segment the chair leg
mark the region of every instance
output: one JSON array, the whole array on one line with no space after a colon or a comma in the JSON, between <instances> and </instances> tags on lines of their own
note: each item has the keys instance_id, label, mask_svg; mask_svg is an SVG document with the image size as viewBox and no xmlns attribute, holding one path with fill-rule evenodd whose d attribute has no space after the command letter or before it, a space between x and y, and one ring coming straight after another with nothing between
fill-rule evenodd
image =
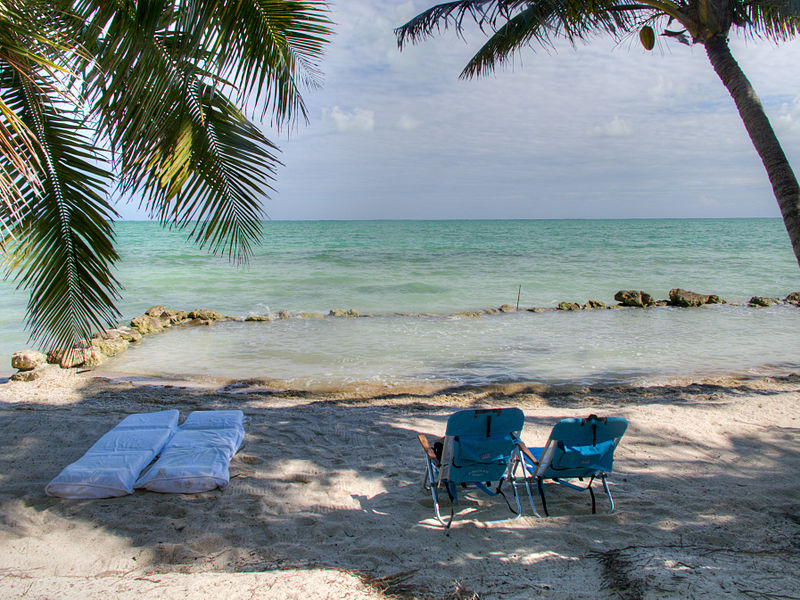
<instances>
[{"instance_id":1,"label":"chair leg","mask_svg":"<svg viewBox=\"0 0 800 600\"><path fill-rule=\"evenodd\" d=\"M519 460L513 467L511 480L512 486L516 487L518 485L516 475L516 469L522 467L522 480L526 488L531 508L534 515L539 518L542 518L536 509L533 499L533 494L530 483L531 476L523 460Z\"/></svg>"},{"instance_id":2,"label":"chair leg","mask_svg":"<svg viewBox=\"0 0 800 600\"><path fill-rule=\"evenodd\" d=\"M610 507L609 514L614 512L614 502L608 486L606 479L605 474L601 474L600 477L605 491L610 503Z\"/></svg>"},{"instance_id":3,"label":"chair leg","mask_svg":"<svg viewBox=\"0 0 800 600\"><path fill-rule=\"evenodd\" d=\"M592 514L596 514L596 500L594 492L592 486L592 482L590 482L587 488L589 492L591 497L592 509Z\"/></svg>"},{"instance_id":4,"label":"chair leg","mask_svg":"<svg viewBox=\"0 0 800 600\"><path fill-rule=\"evenodd\" d=\"M446 521L441 517L436 482L433 465L432 465L430 460L428 460L426 477L427 477L426 487L429 488L433 500L434 506L435 516L439 523L447 529L452 523L453 517L452 513L449 521Z\"/></svg>"},{"instance_id":5,"label":"chair leg","mask_svg":"<svg viewBox=\"0 0 800 600\"><path fill-rule=\"evenodd\" d=\"M429 492L431 486L429 482L430 479L427 465L426 468L422 475L421 484L422 489L426 492Z\"/></svg>"},{"instance_id":6,"label":"chair leg","mask_svg":"<svg viewBox=\"0 0 800 600\"><path fill-rule=\"evenodd\" d=\"M544 511L546 516L550 516L547 508L545 495L544 491L543 480L539 477L537 480L537 485L540 497L541 497Z\"/></svg>"},{"instance_id":7,"label":"chair leg","mask_svg":"<svg viewBox=\"0 0 800 600\"><path fill-rule=\"evenodd\" d=\"M521 518L522 512L522 505L516 487L512 481L512 488L516 502L517 508L517 512L513 519Z\"/></svg>"},{"instance_id":8,"label":"chair leg","mask_svg":"<svg viewBox=\"0 0 800 600\"><path fill-rule=\"evenodd\" d=\"M543 518L538 512L535 507L533 499L533 495L530 484L530 480L526 477L524 481L532 511L535 516L539 518Z\"/></svg>"}]
</instances>

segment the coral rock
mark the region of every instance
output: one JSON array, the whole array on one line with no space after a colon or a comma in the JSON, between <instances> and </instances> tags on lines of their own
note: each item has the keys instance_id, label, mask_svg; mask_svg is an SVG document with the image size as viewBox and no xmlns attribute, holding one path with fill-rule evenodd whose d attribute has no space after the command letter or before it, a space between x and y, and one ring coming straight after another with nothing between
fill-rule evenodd
<instances>
[{"instance_id":1,"label":"coral rock","mask_svg":"<svg viewBox=\"0 0 800 600\"><path fill-rule=\"evenodd\" d=\"M581 306L577 303L565 302L561 302L557 305L557 309L563 311L573 311L580 310Z\"/></svg>"},{"instance_id":2,"label":"coral rock","mask_svg":"<svg viewBox=\"0 0 800 600\"><path fill-rule=\"evenodd\" d=\"M338 308L330 309L329 316L340 317L359 317L360 313L354 309L350 309L346 310Z\"/></svg>"},{"instance_id":3,"label":"coral rock","mask_svg":"<svg viewBox=\"0 0 800 600\"><path fill-rule=\"evenodd\" d=\"M23 350L13 354L11 360L11 365L12 367L21 371L30 371L39 367L46 363L47 359L46 355L40 352L32 350Z\"/></svg>"},{"instance_id":4,"label":"coral rock","mask_svg":"<svg viewBox=\"0 0 800 600\"><path fill-rule=\"evenodd\" d=\"M26 370L20 371L14 374L9 378L11 381L28 382L36 380L40 378L44 373L44 369L38 368L33 370Z\"/></svg>"},{"instance_id":5,"label":"coral rock","mask_svg":"<svg viewBox=\"0 0 800 600\"><path fill-rule=\"evenodd\" d=\"M800 292L793 292L788 295L784 298L784 302L795 305L800 305Z\"/></svg>"},{"instance_id":6,"label":"coral rock","mask_svg":"<svg viewBox=\"0 0 800 600\"><path fill-rule=\"evenodd\" d=\"M670 303L675 306L684 307L698 307L707 304L721 304L726 302L716 295L705 295L696 293L682 289L677 288L670 290L669 295Z\"/></svg>"},{"instance_id":7,"label":"coral rock","mask_svg":"<svg viewBox=\"0 0 800 600\"><path fill-rule=\"evenodd\" d=\"M748 302L749 306L762 307L767 307L781 303L781 301L777 298L754 296Z\"/></svg>"},{"instance_id":8,"label":"coral rock","mask_svg":"<svg viewBox=\"0 0 800 600\"><path fill-rule=\"evenodd\" d=\"M601 309L606 308L606 303L599 301L590 299L584 304L582 308L586 310L593 309Z\"/></svg>"},{"instance_id":9,"label":"coral rock","mask_svg":"<svg viewBox=\"0 0 800 600\"><path fill-rule=\"evenodd\" d=\"M165 311L166 311L166 307L162 305L156 305L148 309L144 314L148 316L157 317L155 318L160 318Z\"/></svg>"},{"instance_id":10,"label":"coral rock","mask_svg":"<svg viewBox=\"0 0 800 600\"><path fill-rule=\"evenodd\" d=\"M654 306L655 302L651 295L643 291L627 290L620 290L615 294L614 299L621 303L623 306L638 307L647 307Z\"/></svg>"},{"instance_id":11,"label":"coral rock","mask_svg":"<svg viewBox=\"0 0 800 600\"><path fill-rule=\"evenodd\" d=\"M99 339L93 339L91 343L92 346L98 348L102 354L109 357L123 353L129 347L129 342L119 337L115 338Z\"/></svg>"},{"instance_id":12,"label":"coral rock","mask_svg":"<svg viewBox=\"0 0 800 600\"><path fill-rule=\"evenodd\" d=\"M189 319L197 319L213 321L218 321L225 320L228 318L222 314L212 310L207 310L197 309L192 311L187 314Z\"/></svg>"},{"instance_id":13,"label":"coral rock","mask_svg":"<svg viewBox=\"0 0 800 600\"><path fill-rule=\"evenodd\" d=\"M137 342L141 340L143 336L136 330L130 327L122 326L115 329L114 331L118 332L121 338L129 342Z\"/></svg>"}]
</instances>

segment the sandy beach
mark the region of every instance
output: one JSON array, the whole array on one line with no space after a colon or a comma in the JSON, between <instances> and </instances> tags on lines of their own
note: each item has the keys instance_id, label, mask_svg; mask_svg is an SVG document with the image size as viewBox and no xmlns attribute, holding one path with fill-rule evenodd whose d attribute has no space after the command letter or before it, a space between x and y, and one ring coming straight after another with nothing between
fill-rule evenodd
<instances>
[{"instance_id":1,"label":"sandy beach","mask_svg":"<svg viewBox=\"0 0 800 600\"><path fill-rule=\"evenodd\" d=\"M800 376L746 380L726 378L648 387L547 389L495 388L428 395L275 393L256 381L204 387L134 383L55 369L37 382L0 384L0 597L9 598L345 598L714 598L800 598L800 504L797 473L800 468ZM531 447L542 444L557 419L592 414L624 416L631 424L617 452L611 486L618 509L606 515L606 498L599 496L599 514L591 516L588 495L551 487L547 500L553 517L537 520L528 507L520 520L491 524L484 521L509 514L503 503L468 499L449 533L434 523L431 499L420 485L424 459L415 434L441 435L448 415L461 407L518 406L527 414L523 438ZM231 484L226 490L192 495L164 495L146 492L109 500L67 500L45 497L45 484L127 414L177 408L183 418L194 409L242 408L247 418L245 443L231 464Z\"/></svg>"}]
</instances>

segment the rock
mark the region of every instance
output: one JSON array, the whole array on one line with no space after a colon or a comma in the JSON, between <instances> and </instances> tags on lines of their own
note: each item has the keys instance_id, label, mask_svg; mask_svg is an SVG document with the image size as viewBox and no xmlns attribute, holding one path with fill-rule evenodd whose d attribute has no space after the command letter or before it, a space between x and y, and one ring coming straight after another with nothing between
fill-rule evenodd
<instances>
[{"instance_id":1,"label":"rock","mask_svg":"<svg viewBox=\"0 0 800 600\"><path fill-rule=\"evenodd\" d=\"M330 310L329 316L340 317L359 317L360 313L353 309L344 310L344 309L335 308Z\"/></svg>"},{"instance_id":2,"label":"rock","mask_svg":"<svg viewBox=\"0 0 800 600\"><path fill-rule=\"evenodd\" d=\"M516 312L516 308L513 306L509 304L504 304L500 306L497 310L502 313L511 313Z\"/></svg>"},{"instance_id":3,"label":"rock","mask_svg":"<svg viewBox=\"0 0 800 600\"><path fill-rule=\"evenodd\" d=\"M48 352L47 359L49 363L57 364L62 368L72 368L80 366L93 367L104 361L104 357L99 347L90 345L74 347L66 350L56 350Z\"/></svg>"},{"instance_id":4,"label":"rock","mask_svg":"<svg viewBox=\"0 0 800 600\"><path fill-rule=\"evenodd\" d=\"M721 304L726 302L718 296L714 295L704 295L677 288L669 291L669 300L672 305L682 307L698 307L707 304Z\"/></svg>"},{"instance_id":5,"label":"rock","mask_svg":"<svg viewBox=\"0 0 800 600\"><path fill-rule=\"evenodd\" d=\"M286 320L291 318L291 314L290 311L286 310L280 310L277 315L278 320Z\"/></svg>"},{"instance_id":6,"label":"rock","mask_svg":"<svg viewBox=\"0 0 800 600\"><path fill-rule=\"evenodd\" d=\"M130 327L124 326L120 326L113 331L118 332L121 338L129 342L137 342L141 340L143 336L136 330Z\"/></svg>"},{"instance_id":7,"label":"rock","mask_svg":"<svg viewBox=\"0 0 800 600\"><path fill-rule=\"evenodd\" d=\"M788 295L784 298L784 302L795 305L800 305L800 292L793 292Z\"/></svg>"},{"instance_id":8,"label":"rock","mask_svg":"<svg viewBox=\"0 0 800 600\"><path fill-rule=\"evenodd\" d=\"M272 320L269 316L257 315L253 316L249 316L245 318L246 323L247 322L263 322L267 321L267 322Z\"/></svg>"},{"instance_id":9,"label":"rock","mask_svg":"<svg viewBox=\"0 0 800 600\"><path fill-rule=\"evenodd\" d=\"M195 309L188 313L188 318L193 320L196 319L214 321L219 321L228 319L226 316L213 310Z\"/></svg>"},{"instance_id":10,"label":"rock","mask_svg":"<svg viewBox=\"0 0 800 600\"><path fill-rule=\"evenodd\" d=\"M188 315L186 311L180 310L166 310L161 313L160 318L162 322L167 321L171 325L178 324L188 320Z\"/></svg>"},{"instance_id":11,"label":"rock","mask_svg":"<svg viewBox=\"0 0 800 600\"><path fill-rule=\"evenodd\" d=\"M532 307L525 310L529 311L527 312L539 313L548 312L548 309L544 308Z\"/></svg>"},{"instance_id":12,"label":"rock","mask_svg":"<svg viewBox=\"0 0 800 600\"><path fill-rule=\"evenodd\" d=\"M53 364L57 364L62 368L70 368L81 365L85 360L82 349L70 349L68 350L52 350L47 353L47 362Z\"/></svg>"},{"instance_id":13,"label":"rock","mask_svg":"<svg viewBox=\"0 0 800 600\"><path fill-rule=\"evenodd\" d=\"M213 322L213 321L206 319L194 318L194 319L189 320L188 325L195 326L210 326Z\"/></svg>"},{"instance_id":14,"label":"rock","mask_svg":"<svg viewBox=\"0 0 800 600\"><path fill-rule=\"evenodd\" d=\"M500 310L496 308L488 308L483 311L484 314L490 315L499 314Z\"/></svg>"},{"instance_id":15,"label":"rock","mask_svg":"<svg viewBox=\"0 0 800 600\"><path fill-rule=\"evenodd\" d=\"M317 312L300 312L297 316L302 319L322 319L325 315L321 313Z\"/></svg>"},{"instance_id":16,"label":"rock","mask_svg":"<svg viewBox=\"0 0 800 600\"><path fill-rule=\"evenodd\" d=\"M647 307L654 306L655 302L652 296L643 291L627 290L620 290L615 294L614 299L621 303L623 306L640 307Z\"/></svg>"},{"instance_id":17,"label":"rock","mask_svg":"<svg viewBox=\"0 0 800 600\"><path fill-rule=\"evenodd\" d=\"M557 305L557 309L563 311L571 311L580 310L581 306L577 303L561 302Z\"/></svg>"},{"instance_id":18,"label":"rock","mask_svg":"<svg viewBox=\"0 0 800 600\"><path fill-rule=\"evenodd\" d=\"M36 369L19 371L11 376L9 379L12 381L27 382L33 381L39 379L44 373L44 369L38 368Z\"/></svg>"},{"instance_id":19,"label":"rock","mask_svg":"<svg viewBox=\"0 0 800 600\"><path fill-rule=\"evenodd\" d=\"M585 310L592 309L601 309L606 308L606 303L599 301L590 299L584 304L582 308Z\"/></svg>"},{"instance_id":20,"label":"rock","mask_svg":"<svg viewBox=\"0 0 800 600\"><path fill-rule=\"evenodd\" d=\"M145 311L144 315L160 318L165 311L167 310L165 306L161 305L152 306L152 307Z\"/></svg>"},{"instance_id":21,"label":"rock","mask_svg":"<svg viewBox=\"0 0 800 600\"><path fill-rule=\"evenodd\" d=\"M474 311L460 311L452 315L453 317L472 318L479 318L481 315L481 313Z\"/></svg>"},{"instance_id":22,"label":"rock","mask_svg":"<svg viewBox=\"0 0 800 600\"><path fill-rule=\"evenodd\" d=\"M778 298L763 297L755 296L748 301L749 306L762 307L767 307L782 303Z\"/></svg>"},{"instance_id":23,"label":"rock","mask_svg":"<svg viewBox=\"0 0 800 600\"><path fill-rule=\"evenodd\" d=\"M129 348L129 342L121 337L115 338L105 338L107 339L97 338L92 340L91 345L99 349L102 354L109 357L119 355Z\"/></svg>"},{"instance_id":24,"label":"rock","mask_svg":"<svg viewBox=\"0 0 800 600\"><path fill-rule=\"evenodd\" d=\"M47 362L47 356L40 352L33 350L23 350L13 354L11 360L11 365L12 367L21 371L30 371L42 366Z\"/></svg>"},{"instance_id":25,"label":"rock","mask_svg":"<svg viewBox=\"0 0 800 600\"><path fill-rule=\"evenodd\" d=\"M106 360L106 357L99 347L93 346L88 349L82 350L84 359L82 367L91 368L97 366ZM127 349L127 342L126 347Z\"/></svg>"},{"instance_id":26,"label":"rock","mask_svg":"<svg viewBox=\"0 0 800 600\"><path fill-rule=\"evenodd\" d=\"M655 302L655 306L658 307L670 306L670 301L666 300L659 300Z\"/></svg>"},{"instance_id":27,"label":"rock","mask_svg":"<svg viewBox=\"0 0 800 600\"><path fill-rule=\"evenodd\" d=\"M121 337L121 333L116 329L109 329L98 332L94 332L92 335L92 339L113 339Z\"/></svg>"},{"instance_id":28,"label":"rock","mask_svg":"<svg viewBox=\"0 0 800 600\"><path fill-rule=\"evenodd\" d=\"M147 315L139 315L131 320L130 326L141 334L144 335L154 332L162 331L164 329L161 319Z\"/></svg>"}]
</instances>

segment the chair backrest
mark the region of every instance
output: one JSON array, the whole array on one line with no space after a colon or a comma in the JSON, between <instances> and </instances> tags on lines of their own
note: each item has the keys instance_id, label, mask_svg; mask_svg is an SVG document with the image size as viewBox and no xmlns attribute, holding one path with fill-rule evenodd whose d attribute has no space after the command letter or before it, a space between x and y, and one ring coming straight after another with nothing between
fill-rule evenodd
<instances>
[{"instance_id":1,"label":"chair backrest","mask_svg":"<svg viewBox=\"0 0 800 600\"><path fill-rule=\"evenodd\" d=\"M614 452L628 425L627 419L619 417L598 418L595 414L584 419L576 418L565 418L555 425L548 441L540 457L540 463L535 472L536 475L547 479L556 478L591 477L601 472L612 473Z\"/></svg>"},{"instance_id":2,"label":"chair backrest","mask_svg":"<svg viewBox=\"0 0 800 600\"><path fill-rule=\"evenodd\" d=\"M518 408L464 410L454 413L448 420L442 462L441 478L446 479L453 483L465 483L495 481L504 478L524 424L524 413Z\"/></svg>"}]
</instances>

